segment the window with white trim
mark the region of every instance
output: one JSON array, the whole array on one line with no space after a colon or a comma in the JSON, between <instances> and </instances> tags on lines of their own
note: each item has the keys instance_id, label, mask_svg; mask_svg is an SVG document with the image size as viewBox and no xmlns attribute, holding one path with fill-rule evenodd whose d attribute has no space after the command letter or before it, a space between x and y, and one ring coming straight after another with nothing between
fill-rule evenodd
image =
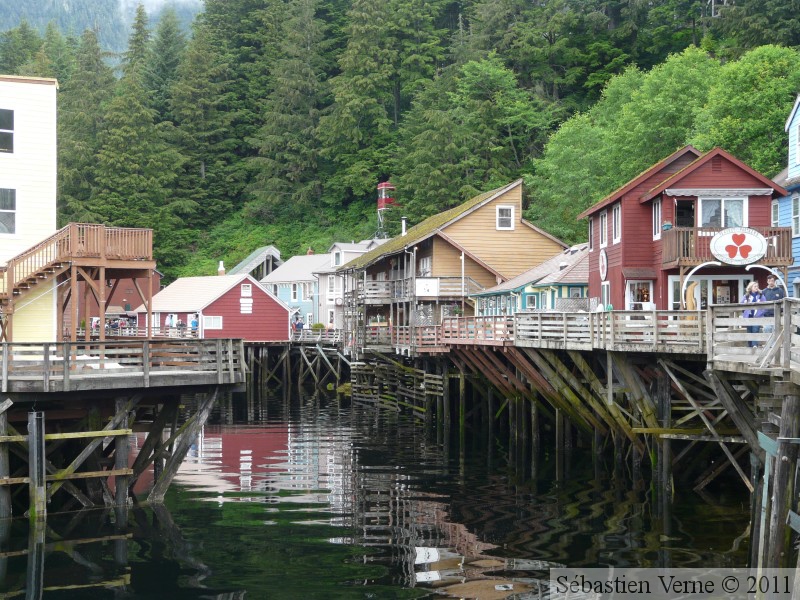
<instances>
[{"instance_id":1,"label":"window with white trim","mask_svg":"<svg viewBox=\"0 0 800 600\"><path fill-rule=\"evenodd\" d=\"M795 194L792 198L792 215L791 219L792 235L794 237L800 236L800 195Z\"/></svg>"},{"instance_id":2,"label":"window with white trim","mask_svg":"<svg viewBox=\"0 0 800 600\"><path fill-rule=\"evenodd\" d=\"M526 297L526 309L536 309L537 307L537 295L535 294L527 294Z\"/></svg>"},{"instance_id":3,"label":"window with white trim","mask_svg":"<svg viewBox=\"0 0 800 600\"><path fill-rule=\"evenodd\" d=\"M242 284L241 287L241 297L252 297L252 284Z\"/></svg>"},{"instance_id":4,"label":"window with white trim","mask_svg":"<svg viewBox=\"0 0 800 600\"><path fill-rule=\"evenodd\" d=\"M0 152L9 153L13 153L14 149L13 139L14 135L14 111L7 109L0 109Z\"/></svg>"},{"instance_id":5,"label":"window with white trim","mask_svg":"<svg viewBox=\"0 0 800 600\"><path fill-rule=\"evenodd\" d=\"M16 231L16 190L12 189L4 189L0 188L0 234L14 234Z\"/></svg>"},{"instance_id":6,"label":"window with white trim","mask_svg":"<svg viewBox=\"0 0 800 600\"><path fill-rule=\"evenodd\" d=\"M660 239L662 228L662 202L661 198L654 200L652 207L652 231L654 240Z\"/></svg>"},{"instance_id":7,"label":"window with white trim","mask_svg":"<svg viewBox=\"0 0 800 600\"><path fill-rule=\"evenodd\" d=\"M514 206L508 206L500 205L496 207L496 230L514 230Z\"/></svg>"},{"instance_id":8,"label":"window with white trim","mask_svg":"<svg viewBox=\"0 0 800 600\"><path fill-rule=\"evenodd\" d=\"M211 316L203 315L203 330L209 330L214 329L218 330L223 328L223 316Z\"/></svg>"},{"instance_id":9,"label":"window with white trim","mask_svg":"<svg viewBox=\"0 0 800 600\"><path fill-rule=\"evenodd\" d=\"M779 223L779 204L778 200L773 200L771 204L771 227L777 227Z\"/></svg>"},{"instance_id":10,"label":"window with white trim","mask_svg":"<svg viewBox=\"0 0 800 600\"><path fill-rule=\"evenodd\" d=\"M341 251L337 251L333 253L333 266L336 267L340 266L342 263L342 253Z\"/></svg>"},{"instance_id":11,"label":"window with white trim","mask_svg":"<svg viewBox=\"0 0 800 600\"><path fill-rule=\"evenodd\" d=\"M607 245L608 227L608 216L607 211L602 211L599 216L599 247L604 249Z\"/></svg>"},{"instance_id":12,"label":"window with white trim","mask_svg":"<svg viewBox=\"0 0 800 600\"><path fill-rule=\"evenodd\" d=\"M699 227L719 228L738 227L747 226L747 203L745 198L698 198L700 208L699 212Z\"/></svg>"},{"instance_id":13,"label":"window with white trim","mask_svg":"<svg viewBox=\"0 0 800 600\"><path fill-rule=\"evenodd\" d=\"M612 211L612 242L615 244L620 242L621 236L621 205L622 204L618 203L613 206Z\"/></svg>"},{"instance_id":14,"label":"window with white trim","mask_svg":"<svg viewBox=\"0 0 800 600\"><path fill-rule=\"evenodd\" d=\"M329 301L332 301L332 297L335 292L335 277L331 274L327 275L328 285L327 287L328 291Z\"/></svg>"},{"instance_id":15,"label":"window with white trim","mask_svg":"<svg viewBox=\"0 0 800 600\"><path fill-rule=\"evenodd\" d=\"M601 298L600 296L601 303L604 307L608 307L611 303L611 295L610 282L606 281L601 283Z\"/></svg>"},{"instance_id":16,"label":"window with white trim","mask_svg":"<svg viewBox=\"0 0 800 600\"><path fill-rule=\"evenodd\" d=\"M588 223L588 243L590 252L594 250L594 218L589 216Z\"/></svg>"},{"instance_id":17,"label":"window with white trim","mask_svg":"<svg viewBox=\"0 0 800 600\"><path fill-rule=\"evenodd\" d=\"M292 283L291 286L291 301L293 302L297 302L299 298L299 287L297 283Z\"/></svg>"},{"instance_id":18,"label":"window with white trim","mask_svg":"<svg viewBox=\"0 0 800 600\"><path fill-rule=\"evenodd\" d=\"M426 256L419 259L419 272L416 274L421 277L427 277L431 276L432 272L432 256Z\"/></svg>"}]
</instances>

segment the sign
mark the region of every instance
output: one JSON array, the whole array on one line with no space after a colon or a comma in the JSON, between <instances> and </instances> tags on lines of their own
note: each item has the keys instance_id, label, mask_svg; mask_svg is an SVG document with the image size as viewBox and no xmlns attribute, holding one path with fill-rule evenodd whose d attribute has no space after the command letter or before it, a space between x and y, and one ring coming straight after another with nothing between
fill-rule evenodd
<instances>
[{"instance_id":1,"label":"sign","mask_svg":"<svg viewBox=\"0 0 800 600\"><path fill-rule=\"evenodd\" d=\"M416 278L416 284L415 295L419 297L439 297L439 278Z\"/></svg>"},{"instance_id":2,"label":"sign","mask_svg":"<svg viewBox=\"0 0 800 600\"><path fill-rule=\"evenodd\" d=\"M766 238L756 230L746 227L735 227L725 229L715 234L710 241L710 249L715 258L724 264L735 265L745 265L755 263L765 256L768 246Z\"/></svg>"},{"instance_id":3,"label":"sign","mask_svg":"<svg viewBox=\"0 0 800 600\"><path fill-rule=\"evenodd\" d=\"M599 254L599 272L601 281L605 281L607 276L608 266L608 260L606 250L602 249Z\"/></svg>"}]
</instances>

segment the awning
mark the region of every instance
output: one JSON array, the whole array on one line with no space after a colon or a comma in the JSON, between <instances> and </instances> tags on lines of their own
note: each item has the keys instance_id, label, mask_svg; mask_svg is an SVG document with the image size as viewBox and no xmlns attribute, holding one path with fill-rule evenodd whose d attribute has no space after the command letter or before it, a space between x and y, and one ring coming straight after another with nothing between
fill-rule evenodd
<instances>
[{"instance_id":1,"label":"awning","mask_svg":"<svg viewBox=\"0 0 800 600\"><path fill-rule=\"evenodd\" d=\"M639 279L644 280L654 280L658 278L655 269L647 267L624 267L622 270L623 277L627 280L635 280Z\"/></svg>"}]
</instances>

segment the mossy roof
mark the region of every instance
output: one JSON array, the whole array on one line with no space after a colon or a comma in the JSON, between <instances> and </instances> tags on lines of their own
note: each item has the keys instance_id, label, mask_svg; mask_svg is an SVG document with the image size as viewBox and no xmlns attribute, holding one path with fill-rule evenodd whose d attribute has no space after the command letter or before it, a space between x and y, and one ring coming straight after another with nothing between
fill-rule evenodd
<instances>
[{"instance_id":1,"label":"mossy roof","mask_svg":"<svg viewBox=\"0 0 800 600\"><path fill-rule=\"evenodd\" d=\"M352 270L366 267L376 262L383 257L398 253L433 235L438 231L485 203L523 183L521 179L505 186L476 196L458 206L432 216L407 230L406 235L397 236L389 240L380 246L346 263L339 270Z\"/></svg>"}]
</instances>

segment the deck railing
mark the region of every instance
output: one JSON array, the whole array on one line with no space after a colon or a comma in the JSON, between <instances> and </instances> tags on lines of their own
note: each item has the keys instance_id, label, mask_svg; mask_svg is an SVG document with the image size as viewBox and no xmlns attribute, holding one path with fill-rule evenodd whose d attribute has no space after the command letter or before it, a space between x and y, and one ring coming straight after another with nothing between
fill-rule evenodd
<instances>
[{"instance_id":1,"label":"deck railing","mask_svg":"<svg viewBox=\"0 0 800 600\"><path fill-rule=\"evenodd\" d=\"M103 385L112 385L116 381L150 387L152 378L160 376L176 379L182 374L192 377L200 373L211 374L211 379L218 383L238 383L243 381L245 366L242 340L219 339L209 340L110 340L99 342L27 343L2 343L1 384L3 393L9 391L11 384L46 391L66 391L78 389L91 389L101 384L92 384L90 380L103 380Z\"/></svg>"},{"instance_id":2,"label":"deck railing","mask_svg":"<svg viewBox=\"0 0 800 600\"><path fill-rule=\"evenodd\" d=\"M443 344L464 344L489 342L500 343L513 340L515 330L513 316L468 316L466 317L449 317L442 320L440 337Z\"/></svg>"},{"instance_id":3,"label":"deck railing","mask_svg":"<svg viewBox=\"0 0 800 600\"><path fill-rule=\"evenodd\" d=\"M66 262L74 258L88 257L127 260L152 260L152 230L148 229L118 228L101 225L80 223L71 223L44 240L9 260L5 267L0 267L0 296L7 295L20 284L54 265Z\"/></svg>"},{"instance_id":4,"label":"deck railing","mask_svg":"<svg viewBox=\"0 0 800 600\"><path fill-rule=\"evenodd\" d=\"M341 343L343 339L343 329L326 329L304 329L300 331L293 331L291 341L309 344L324 344L335 345Z\"/></svg>"},{"instance_id":5,"label":"deck railing","mask_svg":"<svg viewBox=\"0 0 800 600\"><path fill-rule=\"evenodd\" d=\"M716 260L710 249L710 242L714 235L724 228L696 227L676 227L661 233L662 249L662 264L673 264L698 265L708 261ZM758 263L772 266L787 265L792 264L792 239L791 228L783 227L751 227L767 239L768 243L767 254Z\"/></svg>"}]
</instances>

